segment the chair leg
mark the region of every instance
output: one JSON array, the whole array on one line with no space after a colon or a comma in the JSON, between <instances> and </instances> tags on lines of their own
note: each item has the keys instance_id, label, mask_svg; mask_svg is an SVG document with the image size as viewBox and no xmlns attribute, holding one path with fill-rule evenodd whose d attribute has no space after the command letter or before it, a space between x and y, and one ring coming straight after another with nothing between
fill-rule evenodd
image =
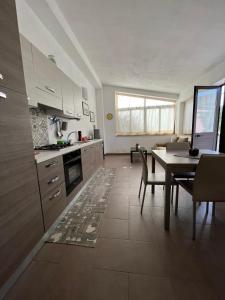
<instances>
[{"instance_id":1,"label":"chair leg","mask_svg":"<svg viewBox=\"0 0 225 300\"><path fill-rule=\"evenodd\" d=\"M174 185L172 185L171 194L171 204L173 205L174 189Z\"/></svg>"},{"instance_id":2,"label":"chair leg","mask_svg":"<svg viewBox=\"0 0 225 300\"><path fill-rule=\"evenodd\" d=\"M175 214L177 217L178 211L178 207L179 193L179 185L177 185L176 189L176 193L175 208Z\"/></svg>"},{"instance_id":3,"label":"chair leg","mask_svg":"<svg viewBox=\"0 0 225 300\"><path fill-rule=\"evenodd\" d=\"M142 185L142 181L144 180L141 179L139 191L138 198L140 198L141 191Z\"/></svg>"},{"instance_id":4,"label":"chair leg","mask_svg":"<svg viewBox=\"0 0 225 300\"><path fill-rule=\"evenodd\" d=\"M216 204L214 200L212 208L212 216L215 217L215 208Z\"/></svg>"},{"instance_id":5,"label":"chair leg","mask_svg":"<svg viewBox=\"0 0 225 300\"><path fill-rule=\"evenodd\" d=\"M196 203L197 202L193 201L193 232L192 239L195 240L196 236Z\"/></svg>"},{"instance_id":6,"label":"chair leg","mask_svg":"<svg viewBox=\"0 0 225 300\"><path fill-rule=\"evenodd\" d=\"M146 183L144 186L144 190L143 195L141 207L141 216L142 214L144 204L146 189Z\"/></svg>"},{"instance_id":7,"label":"chair leg","mask_svg":"<svg viewBox=\"0 0 225 300\"><path fill-rule=\"evenodd\" d=\"M208 214L209 206L209 202L206 202L206 214Z\"/></svg>"}]
</instances>

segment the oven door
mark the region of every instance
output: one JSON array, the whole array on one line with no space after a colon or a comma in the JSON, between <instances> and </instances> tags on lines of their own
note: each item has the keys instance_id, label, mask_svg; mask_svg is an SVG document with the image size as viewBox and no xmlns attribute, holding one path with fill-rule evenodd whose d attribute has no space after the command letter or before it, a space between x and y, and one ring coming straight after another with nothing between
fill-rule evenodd
<instances>
[{"instance_id":1,"label":"oven door","mask_svg":"<svg viewBox=\"0 0 225 300\"><path fill-rule=\"evenodd\" d=\"M76 157L64 163L65 180L66 186L66 192L68 196L72 191L83 179L82 170L81 157Z\"/></svg>"}]
</instances>

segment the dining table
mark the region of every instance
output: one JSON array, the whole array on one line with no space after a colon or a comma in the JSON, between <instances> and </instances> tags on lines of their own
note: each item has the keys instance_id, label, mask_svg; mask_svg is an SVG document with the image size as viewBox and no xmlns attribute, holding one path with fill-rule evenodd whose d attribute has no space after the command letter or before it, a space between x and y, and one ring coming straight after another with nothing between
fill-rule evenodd
<instances>
[{"instance_id":1,"label":"dining table","mask_svg":"<svg viewBox=\"0 0 225 300\"><path fill-rule=\"evenodd\" d=\"M165 230L169 230L170 226L170 198L171 192L172 174L175 173L191 172L195 172L201 155L204 154L220 154L216 151L208 150L200 150L198 157L191 157L187 151L169 151L165 149L159 150L152 150L151 155L152 153L152 173L155 173L155 163L156 161L162 166L165 171L165 188L164 195L165 199L164 206L164 226ZM152 194L155 190L155 185L152 185Z\"/></svg>"}]
</instances>

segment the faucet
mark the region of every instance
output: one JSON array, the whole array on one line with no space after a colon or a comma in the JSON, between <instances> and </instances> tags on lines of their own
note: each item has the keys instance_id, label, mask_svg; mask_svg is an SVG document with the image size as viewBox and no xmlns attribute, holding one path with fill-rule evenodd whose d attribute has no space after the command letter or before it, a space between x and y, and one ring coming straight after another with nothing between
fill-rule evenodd
<instances>
[{"instance_id":1,"label":"faucet","mask_svg":"<svg viewBox=\"0 0 225 300\"><path fill-rule=\"evenodd\" d=\"M67 139L66 140L68 144L69 142L69 137L72 135L70 134L77 133L77 131L72 131L67 135Z\"/></svg>"}]
</instances>

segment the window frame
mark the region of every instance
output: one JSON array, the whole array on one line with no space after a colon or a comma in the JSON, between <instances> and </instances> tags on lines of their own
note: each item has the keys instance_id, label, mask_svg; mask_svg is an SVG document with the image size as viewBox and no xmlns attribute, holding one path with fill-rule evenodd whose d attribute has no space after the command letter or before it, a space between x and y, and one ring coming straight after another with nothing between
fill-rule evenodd
<instances>
[{"instance_id":1,"label":"window frame","mask_svg":"<svg viewBox=\"0 0 225 300\"><path fill-rule=\"evenodd\" d=\"M115 106L116 136L159 136L174 135L175 133L175 122L176 104L176 100L171 98L162 97L154 96L144 95L129 93L120 92L116 91L115 94ZM129 111L130 113L130 123L129 127L131 131L131 111L133 110L143 110L144 112L144 131L142 132L120 132L118 127L119 121L118 111ZM161 109L164 108L171 108L171 105L155 106L146 106L146 99L152 100L165 101L169 102L174 104L173 111L174 109L173 131L168 133L164 132L160 132L161 122ZM141 107L121 108L120 110L118 107L118 96L120 96L121 95L133 97L140 97L144 99L144 105L145 106ZM159 130L160 131L152 133L148 131L147 130L147 110L152 108L157 109L159 109L159 127L158 125Z\"/></svg>"}]
</instances>

